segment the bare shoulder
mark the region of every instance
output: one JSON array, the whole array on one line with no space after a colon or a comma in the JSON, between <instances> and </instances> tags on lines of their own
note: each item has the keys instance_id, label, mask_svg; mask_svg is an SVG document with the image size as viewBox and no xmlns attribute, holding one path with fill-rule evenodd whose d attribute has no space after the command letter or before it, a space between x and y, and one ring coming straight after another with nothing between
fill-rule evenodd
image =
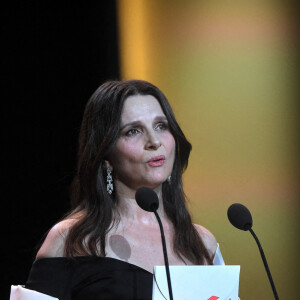
<instances>
[{"instance_id":1,"label":"bare shoulder","mask_svg":"<svg viewBox=\"0 0 300 300\"><path fill-rule=\"evenodd\" d=\"M48 257L60 257L64 256L64 252L65 240L68 232L75 220L71 219L67 219L58 223L52 227L48 233L46 238L42 245L37 254L36 259Z\"/></svg>"},{"instance_id":2,"label":"bare shoulder","mask_svg":"<svg viewBox=\"0 0 300 300\"><path fill-rule=\"evenodd\" d=\"M217 242L214 236L209 230L202 226L197 224L194 224L195 228L202 239L210 255L214 255L217 249Z\"/></svg>"}]
</instances>

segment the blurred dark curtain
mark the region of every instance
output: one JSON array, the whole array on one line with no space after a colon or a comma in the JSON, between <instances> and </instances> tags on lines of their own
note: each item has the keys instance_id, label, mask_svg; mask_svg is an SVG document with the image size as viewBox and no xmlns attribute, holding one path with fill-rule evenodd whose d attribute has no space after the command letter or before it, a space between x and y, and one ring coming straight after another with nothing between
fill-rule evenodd
<instances>
[{"instance_id":1,"label":"blurred dark curtain","mask_svg":"<svg viewBox=\"0 0 300 300\"><path fill-rule=\"evenodd\" d=\"M116 5L116 1L88 1L84 2L64 1L60 2L46 1L19 1L11 1L2 11L2 47L5 51L2 55L2 95L1 99L2 109L2 148L5 149L2 162L3 185L1 228L2 232L1 257L3 264L1 285L1 298L9 299L10 284L24 284L35 255L36 248L44 234L69 208L69 186L73 178L76 166L77 138L85 104L95 89L107 79L119 79L119 70Z\"/></svg>"}]
</instances>

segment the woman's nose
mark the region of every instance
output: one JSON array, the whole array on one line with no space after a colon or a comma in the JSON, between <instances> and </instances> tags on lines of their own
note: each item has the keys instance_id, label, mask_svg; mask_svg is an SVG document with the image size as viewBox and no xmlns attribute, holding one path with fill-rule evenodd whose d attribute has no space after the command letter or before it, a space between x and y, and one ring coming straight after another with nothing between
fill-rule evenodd
<instances>
[{"instance_id":1,"label":"woman's nose","mask_svg":"<svg viewBox=\"0 0 300 300\"><path fill-rule=\"evenodd\" d=\"M147 135L146 148L147 149L154 150L158 149L161 145L161 142L158 136L156 136L158 135L154 133L150 133Z\"/></svg>"}]
</instances>

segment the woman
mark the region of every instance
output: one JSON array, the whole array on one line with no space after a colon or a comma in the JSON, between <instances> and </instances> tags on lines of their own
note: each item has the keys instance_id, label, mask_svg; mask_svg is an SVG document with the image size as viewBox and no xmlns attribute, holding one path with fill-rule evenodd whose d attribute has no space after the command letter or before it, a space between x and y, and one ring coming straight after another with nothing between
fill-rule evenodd
<instances>
[{"instance_id":1,"label":"woman","mask_svg":"<svg viewBox=\"0 0 300 300\"><path fill-rule=\"evenodd\" d=\"M142 186L153 189L157 194L160 202L158 212L163 222L170 265L212 264L217 247L216 240L210 232L201 226L192 224L190 216L185 205L185 198L182 185L182 174L187 165L191 147L177 123L167 99L157 87L145 81L132 80L123 82L119 81L106 82L97 89L86 106L79 138L78 169L73 184L71 197L73 208L71 213L51 229L37 255L37 259L33 265L26 287L63 299L151 299L153 275L153 267L164 263L159 227L154 214L142 210L135 201L135 191Z\"/></svg>"}]
</instances>

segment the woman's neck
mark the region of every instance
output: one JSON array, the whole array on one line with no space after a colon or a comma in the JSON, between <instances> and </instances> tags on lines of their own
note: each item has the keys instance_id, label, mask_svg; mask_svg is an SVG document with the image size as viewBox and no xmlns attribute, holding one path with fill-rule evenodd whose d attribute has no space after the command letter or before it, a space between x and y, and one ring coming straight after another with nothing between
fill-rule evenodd
<instances>
[{"instance_id":1,"label":"woman's neck","mask_svg":"<svg viewBox=\"0 0 300 300\"><path fill-rule=\"evenodd\" d=\"M123 221L127 221L131 223L139 223L147 226L151 226L153 224L157 224L156 218L154 214L146 211L139 207L135 199L136 190L129 187L125 185L121 182L116 180L115 183L117 192L117 196L118 202L117 211ZM161 185L153 190L157 193L159 201L159 207L157 211L161 218L163 219L166 217L163 206L162 195L162 187Z\"/></svg>"}]
</instances>

